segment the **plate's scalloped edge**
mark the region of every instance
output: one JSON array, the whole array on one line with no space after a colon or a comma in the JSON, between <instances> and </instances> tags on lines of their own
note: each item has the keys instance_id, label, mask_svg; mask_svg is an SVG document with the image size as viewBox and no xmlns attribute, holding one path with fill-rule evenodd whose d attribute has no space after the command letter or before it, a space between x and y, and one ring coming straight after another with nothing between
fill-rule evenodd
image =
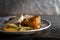
<instances>
[{"instance_id":1,"label":"plate's scalloped edge","mask_svg":"<svg viewBox=\"0 0 60 40\"><path fill-rule=\"evenodd\" d=\"M50 24L49 25L43 28L32 30L25 31L28 32L32 32L44 30L48 28L52 25L50 21L45 19L41 19L46 21ZM5 31L4 31L0 30L0 32L7 32ZM14 16L10 16L7 18L12 17ZM11 32L9 33L13 33L15 32ZM4 18L5 18L5 17L4 16ZM18 32L17 31L17 33L18 33ZM23 33L23 32L22 31L22 33ZM25 33L26 32L24 32L24 33Z\"/></svg>"}]
</instances>

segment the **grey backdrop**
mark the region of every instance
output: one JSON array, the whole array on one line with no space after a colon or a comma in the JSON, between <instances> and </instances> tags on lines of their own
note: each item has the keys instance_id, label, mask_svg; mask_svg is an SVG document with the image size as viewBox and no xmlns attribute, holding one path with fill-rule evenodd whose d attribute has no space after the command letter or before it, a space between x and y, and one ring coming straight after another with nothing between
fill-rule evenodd
<instances>
[{"instance_id":1,"label":"grey backdrop","mask_svg":"<svg viewBox=\"0 0 60 40\"><path fill-rule=\"evenodd\" d=\"M0 0L0 16L4 16L2 15L6 16L7 15L11 15L24 14L33 14L46 15L60 15L60 0Z\"/></svg>"}]
</instances>

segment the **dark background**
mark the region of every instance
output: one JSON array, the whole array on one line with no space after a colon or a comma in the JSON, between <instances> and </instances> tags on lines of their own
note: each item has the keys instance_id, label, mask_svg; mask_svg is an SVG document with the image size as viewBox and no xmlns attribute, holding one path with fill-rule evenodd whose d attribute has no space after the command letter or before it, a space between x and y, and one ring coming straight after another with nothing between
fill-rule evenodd
<instances>
[{"instance_id":1,"label":"dark background","mask_svg":"<svg viewBox=\"0 0 60 40\"><path fill-rule=\"evenodd\" d=\"M60 2L59 0L0 0L0 16L6 16L11 15L24 14L33 14L46 15L59 15L60 14L59 10L60 12L60 4L59 6Z\"/></svg>"}]
</instances>

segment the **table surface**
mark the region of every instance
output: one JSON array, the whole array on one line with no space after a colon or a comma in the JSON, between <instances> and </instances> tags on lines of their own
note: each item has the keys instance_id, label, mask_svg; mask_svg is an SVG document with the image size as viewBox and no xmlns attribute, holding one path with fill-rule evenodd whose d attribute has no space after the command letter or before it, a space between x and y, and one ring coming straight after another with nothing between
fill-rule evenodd
<instances>
[{"instance_id":1,"label":"table surface","mask_svg":"<svg viewBox=\"0 0 60 40\"><path fill-rule=\"evenodd\" d=\"M40 38L60 38L60 15L44 15L42 16L41 14L41 17L50 21L51 21L52 24L51 27L45 30L37 32L33 34L27 35L10 35L2 33L0 33L1 37L0 35L0 39L13 40L24 39L24 40L27 39Z\"/></svg>"}]
</instances>

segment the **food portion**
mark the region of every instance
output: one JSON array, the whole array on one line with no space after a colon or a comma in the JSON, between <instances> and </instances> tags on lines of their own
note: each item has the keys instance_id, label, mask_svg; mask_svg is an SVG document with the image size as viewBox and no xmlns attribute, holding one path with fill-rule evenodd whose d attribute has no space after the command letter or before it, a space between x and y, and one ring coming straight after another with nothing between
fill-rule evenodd
<instances>
[{"instance_id":1,"label":"food portion","mask_svg":"<svg viewBox=\"0 0 60 40\"><path fill-rule=\"evenodd\" d=\"M33 17L24 19L21 24L23 26L27 26L32 28L33 29L39 29L41 25L39 24L41 24L41 20L40 16L35 16Z\"/></svg>"},{"instance_id":2,"label":"food portion","mask_svg":"<svg viewBox=\"0 0 60 40\"><path fill-rule=\"evenodd\" d=\"M41 17L39 16L32 16L34 17L26 18L20 23L19 22L13 23L7 23L5 27L3 27L3 30L9 32L14 32L23 31L24 32L28 30L39 29L41 26ZM12 19L11 18L11 20L12 20Z\"/></svg>"},{"instance_id":3,"label":"food portion","mask_svg":"<svg viewBox=\"0 0 60 40\"><path fill-rule=\"evenodd\" d=\"M33 30L29 27L27 27L23 26L10 23L6 25L7 26L2 29L5 31L9 32L13 32L24 31L22 32L29 30Z\"/></svg>"}]
</instances>

